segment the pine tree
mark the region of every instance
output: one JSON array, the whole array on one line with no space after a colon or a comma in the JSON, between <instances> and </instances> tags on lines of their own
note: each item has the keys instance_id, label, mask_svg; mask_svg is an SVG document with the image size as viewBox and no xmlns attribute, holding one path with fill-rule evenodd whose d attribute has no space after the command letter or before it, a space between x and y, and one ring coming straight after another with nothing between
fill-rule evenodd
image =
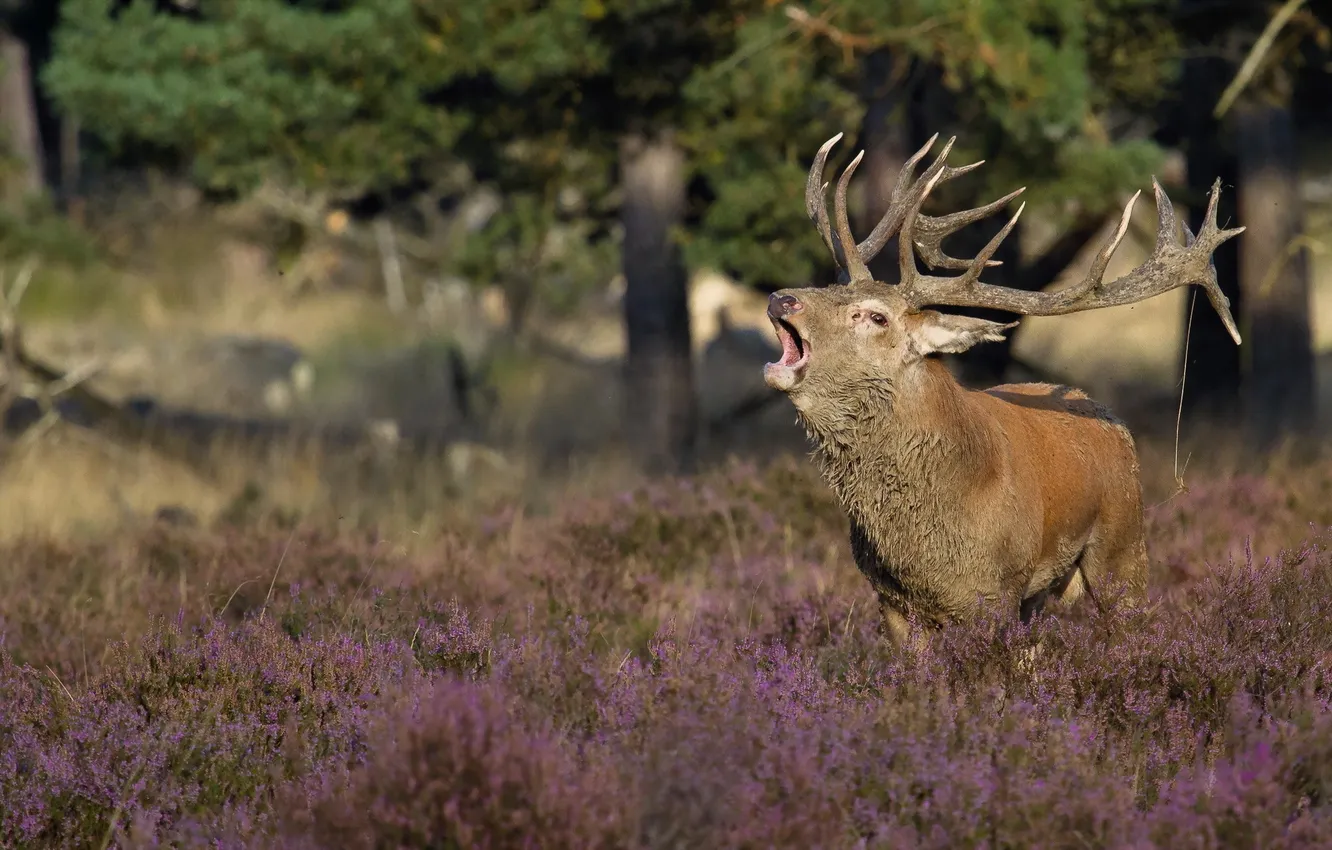
<instances>
[{"instance_id":1,"label":"pine tree","mask_svg":"<svg viewBox=\"0 0 1332 850\"><path fill-rule=\"evenodd\" d=\"M751 0L343 0L337 3L205 0L187 12L143 0L65 0L45 84L57 101L124 162L176 161L212 192L242 194L267 181L301 187L344 205L372 198L390 207L486 184L503 202L484 230L459 243L453 261L475 277L504 283L517 318L565 299L595 280L621 234L629 349L630 421L644 425L645 454L684 465L695 431L683 269L708 264L761 287L801 285L831 278L829 254L805 216L802 192L811 155L827 137L846 131L836 167L861 147L904 154L934 132L959 135L952 160L988 159L987 168L940 190L939 205L971 205L1027 184L1029 205L1059 221L1066 232L1046 256L996 270L995 283L1047 284L1129 190L1142 187L1162 156L1144 120L1176 82L1179 48L1171 0L811 0L803 5ZM882 196L893 156L866 162L857 218L869 219ZM549 249L555 233L584 247L572 256Z\"/></svg>"},{"instance_id":2,"label":"pine tree","mask_svg":"<svg viewBox=\"0 0 1332 850\"><path fill-rule=\"evenodd\" d=\"M337 198L353 198L409 180L418 164L454 144L468 118L428 104L425 95L452 74L466 69L470 56L453 54L446 59L431 49L430 35L419 26L411 0L343 3L333 14L302 5L251 0L203 0L194 13L161 12L155 3L134 0L111 14L117 4L103 0L65 0L55 41L55 55L43 74L48 91L67 110L77 114L114 153L157 152L183 160L202 187L221 192L245 191L268 178L319 187Z\"/></svg>"},{"instance_id":3,"label":"pine tree","mask_svg":"<svg viewBox=\"0 0 1332 850\"><path fill-rule=\"evenodd\" d=\"M26 5L15 0L3 0L0 4L0 203L12 210L22 211L27 202L40 194L44 185L43 153L33 89L29 49L16 31L14 20L27 10Z\"/></svg>"},{"instance_id":4,"label":"pine tree","mask_svg":"<svg viewBox=\"0 0 1332 850\"><path fill-rule=\"evenodd\" d=\"M1022 288L1045 288L1075 257L1127 191L1140 187L1161 158L1139 118L1153 107L1176 73L1174 34L1165 17L1169 4L1152 0L1044 0L1040 2L907 2L886 7L856 0L812 4L791 15L811 39L853 66L866 115L852 149L865 147L859 225L869 229L881 214L901 164L932 134L959 136L953 159L958 162L987 159L986 168L966 180L943 187L935 201L941 209L978 205L1023 184L1029 214L999 250L1003 265L986 274L991 283ZM968 378L981 384L1002 380L1012 342L978 348L961 358ZM1022 229L1042 214L1059 226L1060 233L1041 256L1023 258L1019 251ZM956 256L976 252L1000 229L1005 218L995 216L954 236ZM896 280L896 246L890 246L872 267L881 279Z\"/></svg>"}]
</instances>

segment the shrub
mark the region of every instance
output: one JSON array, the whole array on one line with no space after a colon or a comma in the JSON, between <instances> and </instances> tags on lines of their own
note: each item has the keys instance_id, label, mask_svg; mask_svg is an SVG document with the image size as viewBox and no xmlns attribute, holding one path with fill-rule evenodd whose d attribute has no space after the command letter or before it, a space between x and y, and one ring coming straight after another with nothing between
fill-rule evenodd
<instances>
[{"instance_id":1,"label":"shrub","mask_svg":"<svg viewBox=\"0 0 1332 850\"><path fill-rule=\"evenodd\" d=\"M409 557L367 536L293 530L156 531L98 545L15 544L0 597L0 846L353 847L425 846L660 847L1306 847L1331 843L1332 560L1322 537L1261 557L1234 511L1261 513L1268 537L1285 527L1272 482L1201 485L1174 507L1182 532L1157 511L1150 531L1155 552L1187 538L1219 556L1200 568L1155 571L1150 604L1141 610L1100 612L1094 603L1025 624L997 617L946 629L923 647L897 652L877 637L872 594L846 554L842 521L792 469L736 469L656 486L625 498L578 503L506 536L480 521Z\"/></svg>"}]
</instances>

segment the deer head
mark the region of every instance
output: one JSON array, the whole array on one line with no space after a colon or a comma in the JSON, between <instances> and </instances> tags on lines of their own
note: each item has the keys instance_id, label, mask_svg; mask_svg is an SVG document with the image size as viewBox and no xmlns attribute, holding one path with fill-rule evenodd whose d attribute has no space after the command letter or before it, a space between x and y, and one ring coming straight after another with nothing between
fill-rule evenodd
<instances>
[{"instance_id":1,"label":"deer head","mask_svg":"<svg viewBox=\"0 0 1332 850\"><path fill-rule=\"evenodd\" d=\"M783 357L765 366L765 380L771 387L788 393L803 415L818 407L851 414L871 396L889 396L914 379L917 367L933 353L961 353L979 342L999 341L1014 325L928 310L929 305L999 309L1021 315L1056 315L1137 302L1187 284L1200 284L1237 344L1241 342L1227 299L1219 288L1211 255L1218 245L1245 229L1218 230L1216 218L1220 181L1212 187L1203 228L1196 237L1184 224L1185 242L1177 241L1175 211L1160 184L1153 178L1159 225L1155 249L1148 261L1108 285L1102 280L1110 259L1124 237L1138 192L1126 204L1117 228L1098 253L1087 275L1074 285L1055 292L1030 292L985 284L979 279L984 268L1000 264L991 258L1019 220L1025 203L974 259L962 260L945 255L940 245L948 235L999 210L1024 191L1024 187L982 207L935 217L920 212L935 186L978 168L983 161L960 167L945 165L955 139L950 139L924 173L915 178L915 168L937 140L937 133L904 164L885 215L867 238L857 245L851 232L846 209L847 184L864 153L857 155L840 177L835 192L835 225L829 221L823 172L828 153L841 136L840 132L820 148L806 182L806 208L838 264L838 285L782 290L771 295L768 312L783 348ZM895 285L874 280L866 265L895 234L900 242L900 279ZM955 276L922 275L916 264L917 250L929 267L962 270Z\"/></svg>"}]
</instances>

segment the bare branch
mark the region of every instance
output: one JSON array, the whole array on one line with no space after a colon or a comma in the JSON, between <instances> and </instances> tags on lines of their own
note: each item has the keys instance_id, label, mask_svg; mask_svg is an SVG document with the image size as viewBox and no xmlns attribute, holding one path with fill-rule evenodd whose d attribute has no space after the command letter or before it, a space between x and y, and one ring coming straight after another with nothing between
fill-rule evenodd
<instances>
[{"instance_id":1,"label":"bare branch","mask_svg":"<svg viewBox=\"0 0 1332 850\"><path fill-rule=\"evenodd\" d=\"M1231 107L1237 98L1253 79L1262 61L1273 45L1280 32L1305 2L1305 0L1287 0L1268 23L1250 50L1235 77L1222 94L1214 110L1214 117L1220 120Z\"/></svg>"},{"instance_id":2,"label":"bare branch","mask_svg":"<svg viewBox=\"0 0 1332 850\"><path fill-rule=\"evenodd\" d=\"M812 16L807 10L789 4L784 10L787 17L792 20L795 26L807 32L827 39L843 50L844 59L849 62L856 51L868 51L879 45L868 37L849 34L830 24L825 18Z\"/></svg>"},{"instance_id":3,"label":"bare branch","mask_svg":"<svg viewBox=\"0 0 1332 850\"><path fill-rule=\"evenodd\" d=\"M829 22L827 13L819 16L811 15L807 10L795 5L786 5L784 12L795 28L809 35L826 39L842 50L844 59L849 63L857 53L863 53L894 44L900 44L926 35L934 30L947 27L955 22L959 14L936 15L911 26L894 28L877 32L873 36L848 33Z\"/></svg>"},{"instance_id":4,"label":"bare branch","mask_svg":"<svg viewBox=\"0 0 1332 850\"><path fill-rule=\"evenodd\" d=\"M21 393L21 384L23 372L18 314L19 305L37 268L36 258L30 258L22 266L11 289L6 293L4 275L0 272L0 346L4 361L4 383L0 393L0 430L10 409Z\"/></svg>"}]
</instances>

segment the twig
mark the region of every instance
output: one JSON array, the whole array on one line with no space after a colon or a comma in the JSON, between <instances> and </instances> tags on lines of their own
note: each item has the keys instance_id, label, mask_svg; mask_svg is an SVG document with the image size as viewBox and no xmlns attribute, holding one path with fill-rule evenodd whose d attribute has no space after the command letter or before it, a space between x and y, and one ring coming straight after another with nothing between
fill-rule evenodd
<instances>
[{"instance_id":1,"label":"twig","mask_svg":"<svg viewBox=\"0 0 1332 850\"><path fill-rule=\"evenodd\" d=\"M105 360L101 357L95 357L46 386L48 394L53 398L63 394L99 374L105 367Z\"/></svg>"},{"instance_id":2,"label":"twig","mask_svg":"<svg viewBox=\"0 0 1332 850\"><path fill-rule=\"evenodd\" d=\"M1289 261L1298 253L1301 248L1306 248L1313 253L1323 253L1328 250L1328 245L1322 241L1312 237L1306 231L1295 236L1288 242L1279 258L1270 265L1258 288L1259 297L1265 297L1269 294L1279 275Z\"/></svg>"},{"instance_id":3,"label":"twig","mask_svg":"<svg viewBox=\"0 0 1332 850\"><path fill-rule=\"evenodd\" d=\"M20 377L23 371L19 336L18 307L36 270L37 262L31 257L20 270L10 291L5 292L3 275L0 275L0 346L3 350L4 364L4 385L0 393L0 427L3 427L4 418L20 394Z\"/></svg>"},{"instance_id":4,"label":"twig","mask_svg":"<svg viewBox=\"0 0 1332 850\"><path fill-rule=\"evenodd\" d=\"M753 626L753 614L758 592L762 587L767 577L763 576L758 582L752 594L747 619L747 632L752 634Z\"/></svg>"},{"instance_id":5,"label":"twig","mask_svg":"<svg viewBox=\"0 0 1332 850\"><path fill-rule=\"evenodd\" d=\"M1192 325L1197 292L1196 287L1192 293L1188 322L1186 326L1186 335L1181 373L1180 392L1174 442L1173 473L1178 490L1183 493L1186 489L1183 479L1183 471L1179 466L1179 447L1184 396L1186 386L1188 358L1190 349ZM1187 467L1188 457L1185 461L1185 468Z\"/></svg>"},{"instance_id":6,"label":"twig","mask_svg":"<svg viewBox=\"0 0 1332 850\"><path fill-rule=\"evenodd\" d=\"M72 693L59 676L48 664L46 669L57 683L62 691L70 702L72 705L75 701Z\"/></svg>"},{"instance_id":7,"label":"twig","mask_svg":"<svg viewBox=\"0 0 1332 850\"><path fill-rule=\"evenodd\" d=\"M787 17L793 21L795 25L808 32L826 38L843 50L844 58L849 62L857 50L866 52L877 46L869 37L850 34L834 26L822 17L815 17L802 8L788 4L784 11Z\"/></svg>"},{"instance_id":8,"label":"twig","mask_svg":"<svg viewBox=\"0 0 1332 850\"><path fill-rule=\"evenodd\" d=\"M254 583L260 579L248 579L241 582L233 591L226 602L218 611L216 616L220 618L225 612L238 593L241 588L250 583Z\"/></svg>"},{"instance_id":9,"label":"twig","mask_svg":"<svg viewBox=\"0 0 1332 850\"><path fill-rule=\"evenodd\" d=\"M84 384L104 366L97 359L68 372L31 354L23 344L22 329L17 319L16 306L28 287L37 264L30 260L17 277L13 289L7 294L0 285L0 352L5 357L6 372L4 386L0 390L0 426L4 424L5 414L30 384L21 385L19 376L26 375L34 378L35 388L32 393L44 414L35 427L36 435L24 435L29 444L48 430L60 416L49 400L51 395L68 395L89 419L87 426L105 438L128 447L144 444L163 457L185 464L195 473L207 479L214 478L209 463L187 443L154 427L131 409L109 399Z\"/></svg>"},{"instance_id":10,"label":"twig","mask_svg":"<svg viewBox=\"0 0 1332 850\"><path fill-rule=\"evenodd\" d=\"M893 44L900 44L921 36L932 30L949 25L958 15L937 15L912 26L895 28L877 33L873 36L851 34L831 24L827 19L827 14L815 17L799 6L787 5L783 11L796 27L810 34L824 37L842 49L845 59L849 62L857 51L867 52Z\"/></svg>"},{"instance_id":11,"label":"twig","mask_svg":"<svg viewBox=\"0 0 1332 850\"><path fill-rule=\"evenodd\" d=\"M104 368L104 360L99 357L91 360L53 382L42 384L35 384L32 389L32 394L43 412L38 422L22 434L15 444L15 451L23 451L35 444L60 421L61 415L54 402L57 397L73 389L94 376Z\"/></svg>"},{"instance_id":12,"label":"twig","mask_svg":"<svg viewBox=\"0 0 1332 850\"><path fill-rule=\"evenodd\" d=\"M287 540L274 572L259 618L260 622L264 620L277 578L290 546L299 526L294 525Z\"/></svg>"},{"instance_id":13,"label":"twig","mask_svg":"<svg viewBox=\"0 0 1332 850\"><path fill-rule=\"evenodd\" d=\"M1251 81L1263 59L1270 50L1281 30L1304 4L1305 0L1287 0L1269 22L1250 50L1235 77L1222 94L1214 110L1214 117L1218 119L1224 116Z\"/></svg>"},{"instance_id":14,"label":"twig","mask_svg":"<svg viewBox=\"0 0 1332 850\"><path fill-rule=\"evenodd\" d=\"M1195 288L1192 294L1186 330L1180 386L1180 392L1175 429L1174 442L1173 472L1176 488L1168 497L1148 510L1154 510L1166 504L1178 496L1188 491L1183 477L1192 454L1185 458L1184 469L1179 468L1179 450L1183 409L1191 338L1191 332L1197 293Z\"/></svg>"},{"instance_id":15,"label":"twig","mask_svg":"<svg viewBox=\"0 0 1332 850\"><path fill-rule=\"evenodd\" d=\"M843 640L848 636L852 621L852 618L857 604L859 600L854 598L853 600L844 623L843 632Z\"/></svg>"},{"instance_id":16,"label":"twig","mask_svg":"<svg viewBox=\"0 0 1332 850\"><path fill-rule=\"evenodd\" d=\"M5 297L7 308L16 311L30 284L38 265L36 258L29 258L21 268L15 280L13 288Z\"/></svg>"}]
</instances>

